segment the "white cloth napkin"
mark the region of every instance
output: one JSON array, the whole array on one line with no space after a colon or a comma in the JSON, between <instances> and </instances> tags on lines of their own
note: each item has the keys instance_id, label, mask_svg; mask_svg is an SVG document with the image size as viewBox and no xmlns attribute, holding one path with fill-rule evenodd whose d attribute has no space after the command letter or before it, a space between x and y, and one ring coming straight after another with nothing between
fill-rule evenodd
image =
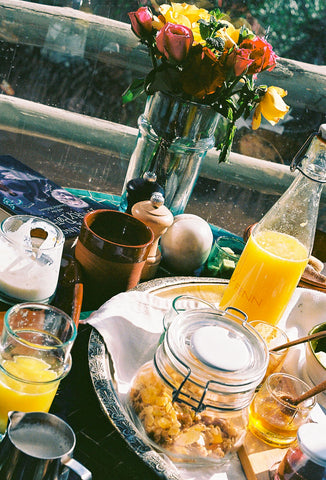
<instances>
[{"instance_id":1,"label":"white cloth napkin","mask_svg":"<svg viewBox=\"0 0 326 480\"><path fill-rule=\"evenodd\" d=\"M128 390L130 382L137 369L147 361L153 357L158 341L163 330L163 318L164 312L168 309L170 304L167 300L158 298L153 295L142 292L132 292L120 293L108 301L89 317L88 323L95 327L102 336L113 362L115 373L120 394L125 394Z\"/></svg>"},{"instance_id":2,"label":"white cloth napkin","mask_svg":"<svg viewBox=\"0 0 326 480\"><path fill-rule=\"evenodd\" d=\"M107 302L89 317L88 323L97 329L103 338L107 348L111 355L115 371L117 393L121 403L125 406L126 396L131 382L139 367L152 358L163 330L163 316L171 308L172 300L158 297L153 294L144 292L131 291L119 294ZM326 294L316 291L298 288L295 292L279 324L281 328L285 329L291 340L307 334L313 326L324 321L326 309ZM216 473L223 474L225 479L240 480L245 479L238 457L234 456L229 466L225 466L220 470L211 467L203 469L178 467L182 479L189 480L217 480ZM305 345L299 345L290 349L284 367L284 371L303 378L303 367L305 355ZM203 304L192 300L185 300L183 305L177 304L181 308L203 308ZM318 405L316 410L314 420L319 421L326 421L324 414Z\"/></svg>"},{"instance_id":3,"label":"white cloth napkin","mask_svg":"<svg viewBox=\"0 0 326 480\"><path fill-rule=\"evenodd\" d=\"M161 298L149 293L143 292L131 291L118 294L108 301L88 318L88 323L97 329L102 336L113 361L119 392L122 396L127 392L130 382L140 366L152 359L161 335L164 330L163 323L164 314L172 307L172 300ZM203 303L194 299L188 298L178 302L178 309L203 308Z\"/></svg>"}]
</instances>

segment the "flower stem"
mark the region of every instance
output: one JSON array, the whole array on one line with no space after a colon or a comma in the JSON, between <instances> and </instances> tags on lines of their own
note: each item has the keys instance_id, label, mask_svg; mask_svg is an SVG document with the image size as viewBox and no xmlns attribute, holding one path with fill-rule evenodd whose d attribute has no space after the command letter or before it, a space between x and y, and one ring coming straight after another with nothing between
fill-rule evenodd
<instances>
[{"instance_id":1,"label":"flower stem","mask_svg":"<svg viewBox=\"0 0 326 480\"><path fill-rule=\"evenodd\" d=\"M157 67L157 62L154 51L153 47L148 41L147 45L148 49L152 64L153 68L156 69Z\"/></svg>"},{"instance_id":2,"label":"flower stem","mask_svg":"<svg viewBox=\"0 0 326 480\"><path fill-rule=\"evenodd\" d=\"M156 143L148 162L148 168L145 170L158 174L159 168L161 163L162 163L170 144L164 137L159 137Z\"/></svg>"}]
</instances>

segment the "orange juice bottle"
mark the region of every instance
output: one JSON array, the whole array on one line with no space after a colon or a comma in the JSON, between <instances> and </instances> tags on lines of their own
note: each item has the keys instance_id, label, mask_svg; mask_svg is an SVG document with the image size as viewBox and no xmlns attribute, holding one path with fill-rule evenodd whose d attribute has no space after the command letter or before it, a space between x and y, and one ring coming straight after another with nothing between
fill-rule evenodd
<instances>
[{"instance_id":1,"label":"orange juice bottle","mask_svg":"<svg viewBox=\"0 0 326 480\"><path fill-rule=\"evenodd\" d=\"M221 300L220 307L224 308L232 306L239 309L247 315L249 321L260 320L273 324L278 323L298 283L308 261L313 245L318 214L319 202L323 184L326 183L326 123L320 127L319 133L314 136L302 161L300 157L306 147L306 143L293 160L291 167L292 171L297 167L300 172L288 189L254 228Z\"/></svg>"},{"instance_id":2,"label":"orange juice bottle","mask_svg":"<svg viewBox=\"0 0 326 480\"><path fill-rule=\"evenodd\" d=\"M308 260L308 249L295 238L286 234L270 230L264 230L255 235L251 235L222 299L220 307L230 306L238 308L247 314L249 320L255 320L260 319L272 324L276 324L284 311L303 272Z\"/></svg>"}]
</instances>

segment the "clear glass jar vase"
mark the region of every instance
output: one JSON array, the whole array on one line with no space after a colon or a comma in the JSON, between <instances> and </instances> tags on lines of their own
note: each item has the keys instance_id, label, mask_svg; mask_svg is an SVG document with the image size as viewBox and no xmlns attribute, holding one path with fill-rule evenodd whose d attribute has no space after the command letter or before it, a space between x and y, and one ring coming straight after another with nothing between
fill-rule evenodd
<instances>
[{"instance_id":1,"label":"clear glass jar vase","mask_svg":"<svg viewBox=\"0 0 326 480\"><path fill-rule=\"evenodd\" d=\"M248 423L248 408L256 388L264 376L268 360L268 352L266 344L254 328L245 321L227 311L207 309L197 309L180 312L168 326L162 343L157 347L153 360L142 366L135 375L130 388L128 405L132 417L139 428L146 435L153 447L163 452L176 462L203 464L224 462L240 447L244 439Z\"/></svg>"},{"instance_id":2,"label":"clear glass jar vase","mask_svg":"<svg viewBox=\"0 0 326 480\"><path fill-rule=\"evenodd\" d=\"M223 120L222 116L213 110L210 106L183 100L178 97L161 92L157 92L148 98L144 113L138 118L139 131L134 151L131 157L122 192L121 210L127 209L126 190L127 183L131 180L143 177L146 172L150 172L156 175L157 183L163 188L166 206L176 215L184 211L198 176L202 162L208 150L216 144L214 135L219 120Z\"/></svg>"}]
</instances>

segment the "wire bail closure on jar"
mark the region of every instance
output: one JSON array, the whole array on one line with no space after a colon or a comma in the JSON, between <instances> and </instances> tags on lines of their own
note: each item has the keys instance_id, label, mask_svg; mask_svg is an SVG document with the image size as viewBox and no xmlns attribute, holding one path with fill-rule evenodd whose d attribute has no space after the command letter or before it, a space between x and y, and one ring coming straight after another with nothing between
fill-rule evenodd
<instances>
[{"instance_id":1,"label":"wire bail closure on jar","mask_svg":"<svg viewBox=\"0 0 326 480\"><path fill-rule=\"evenodd\" d=\"M189 310L189 308L185 308L184 304L182 307L181 307L176 304L181 303L184 301L192 301L204 304L207 307L214 310L218 309L211 303L205 300L188 294L183 294L185 295L180 295L174 298L172 302L171 308L167 311L163 318L163 324L164 332L166 332L170 324L175 316L185 311Z\"/></svg>"},{"instance_id":2,"label":"wire bail closure on jar","mask_svg":"<svg viewBox=\"0 0 326 480\"><path fill-rule=\"evenodd\" d=\"M220 409L213 405L205 405L204 401L209 385L214 383L217 384L219 383L210 380L207 382L202 395L200 399L197 400L181 390L190 377L192 372L191 368L184 363L176 354L175 356L176 360L182 364L186 369L188 373L184 378L177 389L174 386L162 373L157 363L156 359L156 355L154 355L154 364L157 371L160 376L163 380L172 390L172 401L175 402L183 403L191 407L195 412L195 413L199 413L207 408ZM191 399L193 403L189 403Z\"/></svg>"}]
</instances>

